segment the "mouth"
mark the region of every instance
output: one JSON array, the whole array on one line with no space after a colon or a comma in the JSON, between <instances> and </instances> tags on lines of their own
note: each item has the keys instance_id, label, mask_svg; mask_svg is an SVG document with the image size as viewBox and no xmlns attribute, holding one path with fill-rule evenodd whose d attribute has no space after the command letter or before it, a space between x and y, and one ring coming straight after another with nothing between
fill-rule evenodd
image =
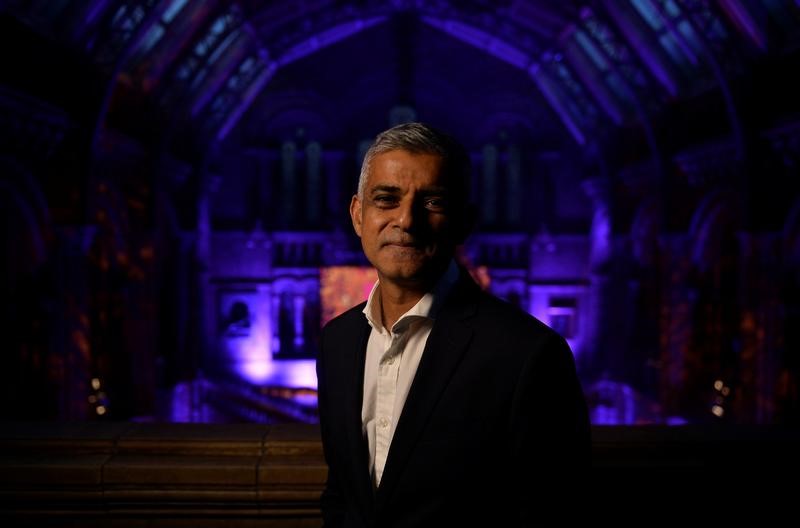
<instances>
[{"instance_id":1,"label":"mouth","mask_svg":"<svg viewBox=\"0 0 800 528\"><path fill-rule=\"evenodd\" d=\"M422 247L418 244L408 243L402 243L388 242L390 243L385 243L384 246L389 246L405 248L413 248L417 249Z\"/></svg>"},{"instance_id":2,"label":"mouth","mask_svg":"<svg viewBox=\"0 0 800 528\"><path fill-rule=\"evenodd\" d=\"M419 243L395 242L387 242L382 245L381 249L386 251L388 255L395 259L404 259L411 258L416 259L431 255L434 253L434 249L430 246Z\"/></svg>"},{"instance_id":3,"label":"mouth","mask_svg":"<svg viewBox=\"0 0 800 528\"><path fill-rule=\"evenodd\" d=\"M397 241L390 241L382 242L382 246L386 247L387 246L405 248L420 249L424 249L424 244L417 241L401 241L403 240Z\"/></svg>"}]
</instances>

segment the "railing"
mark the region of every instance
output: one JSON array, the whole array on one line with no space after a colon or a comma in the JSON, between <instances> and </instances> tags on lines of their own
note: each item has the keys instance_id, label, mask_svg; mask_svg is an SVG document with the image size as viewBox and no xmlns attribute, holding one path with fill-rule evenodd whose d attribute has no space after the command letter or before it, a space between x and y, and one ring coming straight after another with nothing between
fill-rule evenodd
<instances>
[{"instance_id":1,"label":"railing","mask_svg":"<svg viewBox=\"0 0 800 528\"><path fill-rule=\"evenodd\" d=\"M274 526L320 526L319 499L327 473L316 425L209 425L205 424L49 423L16 424L0 423L0 526ZM719 485L718 476L728 470L740 471L760 467L777 468L789 475L800 469L800 430L769 427L648 426L644 427L593 427L593 473L587 482L595 498L623 500L622 488L607 485L617 468L639 469L627 488L651 491L669 482L669 494L663 496L673 507L676 494L686 489L705 493ZM697 479L695 473L708 468L713 478ZM746 480L738 479L735 489L748 489ZM760 487L764 480L754 480Z\"/></svg>"},{"instance_id":2,"label":"railing","mask_svg":"<svg viewBox=\"0 0 800 528\"><path fill-rule=\"evenodd\" d=\"M256 518L270 526L317 526L321 525L318 501L327 472L316 426L215 425L197 424L51 424L4 424L0 438L0 522L5 517L31 524L94 526L163 523L170 520L183 526L207 526L222 523L226 526L249 526Z\"/></svg>"}]
</instances>

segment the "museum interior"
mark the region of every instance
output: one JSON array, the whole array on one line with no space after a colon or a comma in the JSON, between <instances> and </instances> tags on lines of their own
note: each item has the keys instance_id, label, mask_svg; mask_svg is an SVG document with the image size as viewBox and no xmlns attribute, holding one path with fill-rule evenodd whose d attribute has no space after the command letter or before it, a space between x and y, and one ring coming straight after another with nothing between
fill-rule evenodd
<instances>
[{"instance_id":1,"label":"museum interior","mask_svg":"<svg viewBox=\"0 0 800 528\"><path fill-rule=\"evenodd\" d=\"M0 503L21 515L99 526L114 519L172 519L176 526L247 526L266 519L275 526L319 526L318 497L326 474L319 444L315 363L322 325L365 298L376 278L352 229L348 210L365 152L377 133L401 122L422 121L448 132L466 146L472 162L471 195L481 217L457 257L483 288L527 311L562 334L572 349L593 423L594 463L597 468L713 467L800 464L800 349L800 0L83 0L8 0L0 6L0 328L2 334Z\"/></svg>"}]
</instances>

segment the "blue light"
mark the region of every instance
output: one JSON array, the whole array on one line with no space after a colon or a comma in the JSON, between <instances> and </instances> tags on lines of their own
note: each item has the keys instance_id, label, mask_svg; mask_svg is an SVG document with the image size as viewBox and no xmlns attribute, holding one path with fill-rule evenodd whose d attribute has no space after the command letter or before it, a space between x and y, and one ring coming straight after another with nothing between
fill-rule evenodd
<instances>
[{"instance_id":1,"label":"blue light","mask_svg":"<svg viewBox=\"0 0 800 528\"><path fill-rule=\"evenodd\" d=\"M608 68L608 63L599 51L595 45L583 31L577 31L575 34L575 38L578 43L590 58L597 68L602 71L606 71Z\"/></svg>"},{"instance_id":2,"label":"blue light","mask_svg":"<svg viewBox=\"0 0 800 528\"><path fill-rule=\"evenodd\" d=\"M631 0L634 6L651 28L657 32L660 32L663 28L662 20L660 16L650 0Z\"/></svg>"},{"instance_id":3,"label":"blue light","mask_svg":"<svg viewBox=\"0 0 800 528\"><path fill-rule=\"evenodd\" d=\"M664 3L667 14L674 18L680 16L681 12L678 6L671 0L668 0Z\"/></svg>"},{"instance_id":4,"label":"blue light","mask_svg":"<svg viewBox=\"0 0 800 528\"><path fill-rule=\"evenodd\" d=\"M158 41L164 36L165 30L162 25L157 24L152 27L148 32L141 43L140 54L143 55L153 48Z\"/></svg>"},{"instance_id":5,"label":"blue light","mask_svg":"<svg viewBox=\"0 0 800 528\"><path fill-rule=\"evenodd\" d=\"M681 53L681 51L674 37L670 34L665 34L659 38L659 42L661 45L667 52L676 64L681 64L685 63L684 57Z\"/></svg>"},{"instance_id":6,"label":"blue light","mask_svg":"<svg viewBox=\"0 0 800 528\"><path fill-rule=\"evenodd\" d=\"M186 4L188 0L174 0L167 9L162 16L162 20L164 24L169 24Z\"/></svg>"},{"instance_id":7,"label":"blue light","mask_svg":"<svg viewBox=\"0 0 800 528\"><path fill-rule=\"evenodd\" d=\"M210 65L217 61L222 54L239 35L240 34L239 30L235 30L230 33L223 41L214 51L208 60L208 65Z\"/></svg>"},{"instance_id":8,"label":"blue light","mask_svg":"<svg viewBox=\"0 0 800 528\"><path fill-rule=\"evenodd\" d=\"M224 32L226 26L225 17L224 16L217 19L211 27L210 32L216 34L220 34Z\"/></svg>"},{"instance_id":9,"label":"blue light","mask_svg":"<svg viewBox=\"0 0 800 528\"><path fill-rule=\"evenodd\" d=\"M702 48L699 41L698 37L691 25L687 20L682 20L678 25L678 30L688 42L694 52L698 54L702 53Z\"/></svg>"}]
</instances>

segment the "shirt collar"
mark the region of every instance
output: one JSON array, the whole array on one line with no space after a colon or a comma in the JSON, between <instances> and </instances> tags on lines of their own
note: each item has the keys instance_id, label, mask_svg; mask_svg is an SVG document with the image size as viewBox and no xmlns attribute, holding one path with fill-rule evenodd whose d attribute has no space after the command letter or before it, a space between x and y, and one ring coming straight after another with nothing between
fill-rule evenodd
<instances>
[{"instance_id":1,"label":"shirt collar","mask_svg":"<svg viewBox=\"0 0 800 528\"><path fill-rule=\"evenodd\" d=\"M454 260L451 260L446 272L441 276L432 290L423 295L419 301L396 321L392 328L394 332L419 318L434 319L439 311L443 302L459 278L459 270ZM363 312L372 328L379 331L383 330L380 312L380 298L379 281L376 281L369 295L368 300Z\"/></svg>"}]
</instances>

